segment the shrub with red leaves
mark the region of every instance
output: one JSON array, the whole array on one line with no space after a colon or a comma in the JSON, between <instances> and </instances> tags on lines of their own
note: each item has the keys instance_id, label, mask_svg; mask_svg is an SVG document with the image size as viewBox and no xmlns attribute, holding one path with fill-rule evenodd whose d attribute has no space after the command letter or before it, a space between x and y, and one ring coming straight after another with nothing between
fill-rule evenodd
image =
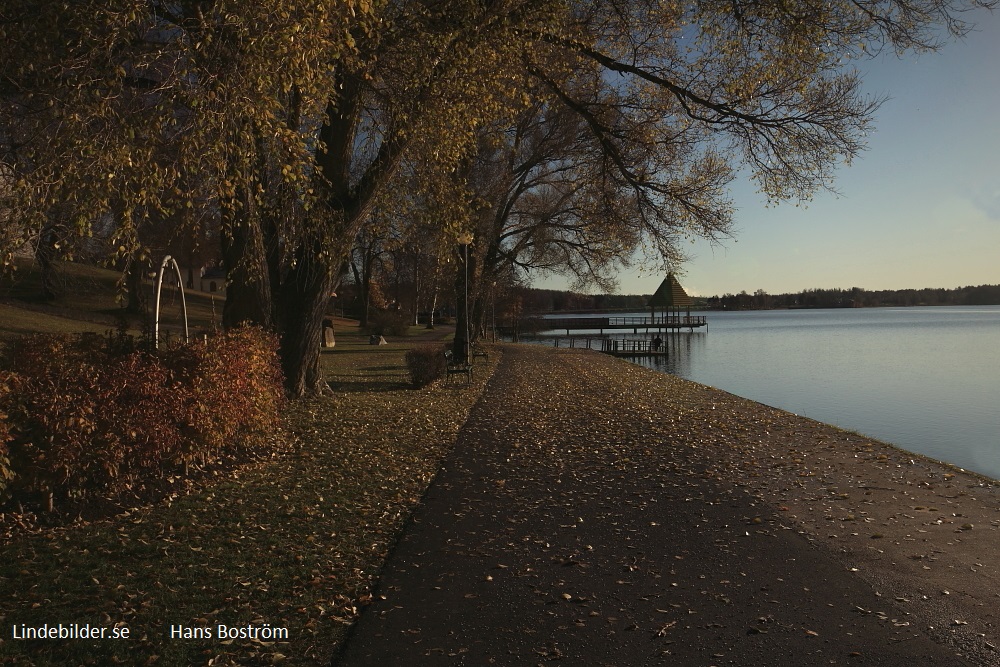
<instances>
[{"instance_id":1,"label":"shrub with red leaves","mask_svg":"<svg viewBox=\"0 0 1000 667\"><path fill-rule=\"evenodd\" d=\"M181 384L191 394L182 422L188 437L174 459L187 464L196 459L208 462L238 442L254 442L275 432L280 423L279 414L284 402L283 383L277 356L277 340L257 328L240 328L222 336L216 336L205 341L172 349L167 354Z\"/></svg>"},{"instance_id":2,"label":"shrub with red leaves","mask_svg":"<svg viewBox=\"0 0 1000 667\"><path fill-rule=\"evenodd\" d=\"M13 371L0 374L0 425L0 492L6 478L15 493L33 491L59 495L116 492L137 481L171 472L194 461L209 463L274 434L279 427L283 393L274 337L250 327L187 345L177 345L162 351L148 351L122 337L32 335L15 344Z\"/></svg>"}]
</instances>

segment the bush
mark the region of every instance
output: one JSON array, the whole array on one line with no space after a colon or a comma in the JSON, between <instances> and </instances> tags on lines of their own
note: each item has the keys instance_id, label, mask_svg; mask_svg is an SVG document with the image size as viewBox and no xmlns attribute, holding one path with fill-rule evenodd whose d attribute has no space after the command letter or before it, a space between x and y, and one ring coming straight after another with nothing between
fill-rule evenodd
<instances>
[{"instance_id":1,"label":"bush","mask_svg":"<svg viewBox=\"0 0 1000 667\"><path fill-rule=\"evenodd\" d=\"M34 335L17 342L12 372L0 373L0 415L7 414L6 423L0 417L0 491L3 486L4 460L8 460L14 492L38 492L63 495L121 491L137 481L161 475L195 460L207 463L255 443L259 437L277 432L283 392L274 338L257 329L243 329L204 341L153 352L120 337ZM6 430L7 448L3 448Z\"/></svg>"},{"instance_id":2,"label":"bush","mask_svg":"<svg viewBox=\"0 0 1000 667\"><path fill-rule=\"evenodd\" d=\"M196 460L206 464L240 442L244 446L259 443L279 428L281 410L284 404L283 382L277 355L277 339L256 328L244 328L191 345L176 347L169 351L170 365L176 370L180 384L191 392L191 400L186 404L182 423L188 436L172 457L174 461L187 465Z\"/></svg>"},{"instance_id":3,"label":"bush","mask_svg":"<svg viewBox=\"0 0 1000 667\"><path fill-rule=\"evenodd\" d=\"M376 335L388 335L398 337L408 336L409 332L409 328L412 322L412 315L402 311L376 311L370 314L368 329L369 333Z\"/></svg>"},{"instance_id":4,"label":"bush","mask_svg":"<svg viewBox=\"0 0 1000 667\"><path fill-rule=\"evenodd\" d=\"M411 377L412 382L415 387L420 388L428 385L445 374L446 366L443 350L439 347L432 345L423 345L410 349L406 354L406 361Z\"/></svg>"},{"instance_id":5,"label":"bush","mask_svg":"<svg viewBox=\"0 0 1000 667\"><path fill-rule=\"evenodd\" d=\"M29 336L16 345L13 372L7 380L12 390L2 408L7 413L13 438L10 445L12 468L17 476L16 487L29 491L79 493L129 484L143 468L155 468L160 460L160 451L173 445L178 436L177 426L170 417L177 412L179 400L169 389L169 374L157 358L140 351L111 356L95 337Z\"/></svg>"}]
</instances>

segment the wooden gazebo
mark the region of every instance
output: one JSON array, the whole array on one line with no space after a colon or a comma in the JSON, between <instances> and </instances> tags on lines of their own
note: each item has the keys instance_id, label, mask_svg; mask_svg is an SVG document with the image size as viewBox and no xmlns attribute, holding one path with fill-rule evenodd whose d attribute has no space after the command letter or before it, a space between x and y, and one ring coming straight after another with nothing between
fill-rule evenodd
<instances>
[{"instance_id":1,"label":"wooden gazebo","mask_svg":"<svg viewBox=\"0 0 1000 667\"><path fill-rule=\"evenodd\" d=\"M683 324L680 314L681 309L686 310L686 321L690 322L690 311L693 301L687 294L677 279L673 272L669 272L656 291L650 298L647 305L650 309L652 323L673 324L678 327ZM656 313L659 309L662 318L658 321Z\"/></svg>"}]
</instances>

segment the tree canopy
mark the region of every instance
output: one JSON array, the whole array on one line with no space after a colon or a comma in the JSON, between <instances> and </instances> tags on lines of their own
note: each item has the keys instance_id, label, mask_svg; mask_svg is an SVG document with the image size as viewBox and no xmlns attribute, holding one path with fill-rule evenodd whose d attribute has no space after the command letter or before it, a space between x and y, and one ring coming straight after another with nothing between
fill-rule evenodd
<instances>
[{"instance_id":1,"label":"tree canopy","mask_svg":"<svg viewBox=\"0 0 1000 667\"><path fill-rule=\"evenodd\" d=\"M681 4L651 0L532 1L410 0L260 0L110 0L106 2L11 0L0 11L0 35L8 49L0 74L0 239L5 257L58 219L81 238L106 228L119 254L142 252L141 223L183 235L206 219L218 226L228 278L227 324L251 320L278 330L289 393L296 395L323 387L318 365L320 325L331 288L374 204L415 179L454 195L431 233L445 239L507 209L514 214L505 228L486 239L513 262L557 266L597 279L641 242L670 265L680 260L677 240L686 235L715 237L729 233L732 215L724 188L736 171L746 169L764 194L776 200L803 198L832 184L835 169L861 152L879 101L863 95L853 62L883 50L928 50L969 29L964 12L994 5L992 0L700 0ZM522 190L511 208L510 184ZM552 258L576 243L579 251Z\"/></svg>"}]
</instances>

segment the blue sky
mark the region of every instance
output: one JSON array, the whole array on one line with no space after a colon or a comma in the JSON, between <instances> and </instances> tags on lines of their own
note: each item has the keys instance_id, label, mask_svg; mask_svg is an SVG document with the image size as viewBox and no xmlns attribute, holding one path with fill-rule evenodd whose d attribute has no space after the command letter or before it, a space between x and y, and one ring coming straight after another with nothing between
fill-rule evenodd
<instances>
[{"instance_id":1,"label":"blue sky","mask_svg":"<svg viewBox=\"0 0 1000 667\"><path fill-rule=\"evenodd\" d=\"M877 113L875 131L869 138L869 149L836 176L839 195L820 193L805 207L786 204L768 208L749 182L737 182L731 191L736 205L736 238L717 248L699 240L686 249L695 258L683 267L681 281L689 293L706 296L761 289L773 294L822 287L889 289L957 286L1000 282L1000 14L976 13L977 30L961 41L950 41L940 52L897 58L894 53L860 64L868 94L889 98ZM663 275L633 271L619 275L619 293L652 293ZM561 288L556 280L538 286Z\"/></svg>"}]
</instances>

